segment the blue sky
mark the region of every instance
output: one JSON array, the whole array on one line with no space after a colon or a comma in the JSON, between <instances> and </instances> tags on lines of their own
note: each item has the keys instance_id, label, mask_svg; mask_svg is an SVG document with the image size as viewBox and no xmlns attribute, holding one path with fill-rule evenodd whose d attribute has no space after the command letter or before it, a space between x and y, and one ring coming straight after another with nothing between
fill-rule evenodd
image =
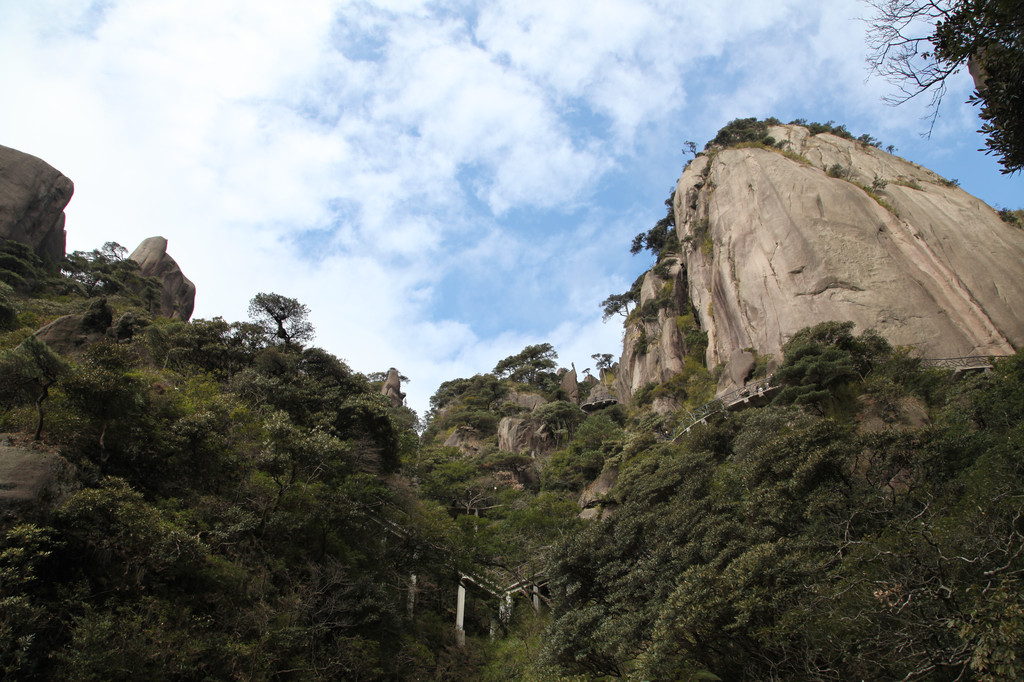
<instances>
[{"instance_id":1,"label":"blue sky","mask_svg":"<svg viewBox=\"0 0 1024 682\"><path fill-rule=\"evenodd\" d=\"M931 138L923 139L926 100L893 108L880 102L891 86L865 71L865 5L859 0L735 0L731 2L648 0L433 2L131 0L96 2L0 0L0 143L41 157L77 183L67 221L68 249L92 249L111 239L131 249L149 235L167 236L170 252L198 287L195 316L244 319L248 299L261 290L294 297L310 306L319 344L365 373L396 366L413 381L406 386L411 406L421 412L440 381L481 372L530 343L552 342L565 366L591 367L591 353L620 353L621 327L600 321L599 301L626 288L650 262L627 251L633 235L653 225L686 160L680 150L687 139L701 145L730 119L748 116L832 120L896 146L899 155L933 169L996 207L1024 206L1024 180L1000 175L996 160L981 153L976 111L963 103L972 88L966 73L954 77Z\"/></svg>"}]
</instances>

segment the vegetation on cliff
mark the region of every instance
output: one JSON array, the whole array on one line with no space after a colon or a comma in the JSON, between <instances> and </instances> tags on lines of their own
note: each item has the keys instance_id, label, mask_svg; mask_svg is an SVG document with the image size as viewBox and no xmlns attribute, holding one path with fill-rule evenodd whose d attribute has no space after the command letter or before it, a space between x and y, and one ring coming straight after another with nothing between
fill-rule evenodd
<instances>
[{"instance_id":1,"label":"vegetation on cliff","mask_svg":"<svg viewBox=\"0 0 1024 682\"><path fill-rule=\"evenodd\" d=\"M683 361L671 377L642 386L632 396L587 402L626 372L607 354L594 354L600 378L559 370L553 346L537 343L496 362L492 372L442 383L423 418L381 396L379 386L330 353L313 346L306 305L276 293L255 295L249 321L172 321L153 314L154 289L114 244L72 256L58 275L16 244L0 243L0 429L4 445L58 453L75 468L59 499L0 507L0 669L5 679L571 680L594 679L1020 679L1024 674L1024 462L1024 355L996 359L990 371L957 375L930 367L871 332L855 335L850 322L825 322L793 333L777 359L746 348L750 378L774 372L771 392L758 409L692 415L714 395L723 369L704 366L709 337L688 295L679 251L706 248L708 226L679 243L672 195L665 216L632 243L657 259L628 291L603 302L606 317L620 313L652 356L661 333L678 340ZM726 126L707 157L727 146L758 146L783 154L762 120L739 119ZM83 338L61 355L32 333L64 315L77 315ZM454 628L459 581L468 591L461 638ZM807 126L854 140L845 128L828 123Z\"/></svg>"}]
</instances>

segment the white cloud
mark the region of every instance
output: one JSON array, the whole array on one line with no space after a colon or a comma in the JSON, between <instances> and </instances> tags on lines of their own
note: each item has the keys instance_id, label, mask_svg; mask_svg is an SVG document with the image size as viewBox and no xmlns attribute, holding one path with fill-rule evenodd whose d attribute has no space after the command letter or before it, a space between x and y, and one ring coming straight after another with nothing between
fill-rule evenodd
<instances>
[{"instance_id":1,"label":"white cloud","mask_svg":"<svg viewBox=\"0 0 1024 682\"><path fill-rule=\"evenodd\" d=\"M662 198L681 167L680 143L712 132L733 116L768 115L782 108L812 119L850 113L851 127L902 143L920 131L919 107L891 110L877 102L885 84L864 78L860 0L737 1L603 0L453 2L312 0L292 4L268 1L136 0L85 5L75 0L0 3L0 129L3 143L42 157L76 181L76 195L68 210L69 248L93 248L110 239L131 247L154 233L169 237L171 253L198 286L197 315L244 318L247 300L258 291L277 291L309 304L319 331L318 342L365 372L397 366L413 380L407 389L417 410L440 381L485 370L529 343L550 341L582 370L592 352L616 352L620 333L617 323L600 324L599 300L628 286L640 266L627 255L629 238L660 217ZM945 141L976 125L969 109L954 107L936 131ZM478 309L443 307L455 279ZM498 334L478 322L504 316L514 328ZM624 181L627 176L658 178L650 189Z\"/></svg>"}]
</instances>

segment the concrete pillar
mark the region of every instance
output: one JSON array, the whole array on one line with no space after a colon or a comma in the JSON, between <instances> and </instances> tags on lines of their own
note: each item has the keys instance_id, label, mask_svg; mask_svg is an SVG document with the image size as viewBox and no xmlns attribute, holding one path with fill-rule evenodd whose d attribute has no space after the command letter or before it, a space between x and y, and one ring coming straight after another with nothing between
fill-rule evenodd
<instances>
[{"instance_id":1,"label":"concrete pillar","mask_svg":"<svg viewBox=\"0 0 1024 682\"><path fill-rule=\"evenodd\" d=\"M465 646L465 632L464 625L465 609L466 589L460 578L457 594L456 622L455 626L456 632L456 641L459 646Z\"/></svg>"}]
</instances>

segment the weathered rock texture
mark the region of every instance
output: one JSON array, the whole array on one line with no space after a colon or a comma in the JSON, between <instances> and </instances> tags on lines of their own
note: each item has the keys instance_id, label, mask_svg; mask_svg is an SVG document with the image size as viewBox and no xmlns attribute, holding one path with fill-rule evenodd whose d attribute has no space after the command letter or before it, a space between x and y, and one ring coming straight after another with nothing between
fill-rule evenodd
<instances>
[{"instance_id":1,"label":"weathered rock texture","mask_svg":"<svg viewBox=\"0 0 1024 682\"><path fill-rule=\"evenodd\" d=\"M825 133L813 136L801 126L773 126L768 133L807 162L759 147L727 149L697 157L684 171L675 194L675 216L684 274L674 274L676 286L685 281L687 295L701 328L708 332L707 367L727 364L719 392L741 385L751 364L748 347L781 360L781 347L796 330L827 320L853 320L857 331L874 328L894 344L915 346L917 356L932 357L1011 353L1024 342L1024 232L1003 222L992 208L930 171L871 146ZM617 385L631 393L647 383L665 381L679 366L684 353L666 312L645 325L648 353L635 353L641 329L628 329ZM644 282L643 300L652 300L663 281L649 273ZM876 196L892 208L885 207L864 189L874 186ZM834 167L847 177L831 177L825 170Z\"/></svg>"},{"instance_id":2,"label":"weathered rock texture","mask_svg":"<svg viewBox=\"0 0 1024 682\"><path fill-rule=\"evenodd\" d=\"M112 327L113 311L106 303L105 297L94 300L85 314L73 314L62 316L36 331L34 335L56 353L63 355L75 354L85 350L88 346L115 337Z\"/></svg>"},{"instance_id":3,"label":"weathered rock texture","mask_svg":"<svg viewBox=\"0 0 1024 682\"><path fill-rule=\"evenodd\" d=\"M503 403L510 403L519 407L527 411L532 411L541 405L545 403L545 399L541 396L537 394L514 391L510 391L506 397Z\"/></svg>"},{"instance_id":4,"label":"weathered rock texture","mask_svg":"<svg viewBox=\"0 0 1024 682\"><path fill-rule=\"evenodd\" d=\"M394 368L390 368L381 389L381 393L388 398L394 407L398 407L403 405L406 394L401 391L401 379L398 371Z\"/></svg>"},{"instance_id":5,"label":"weathered rock texture","mask_svg":"<svg viewBox=\"0 0 1024 682\"><path fill-rule=\"evenodd\" d=\"M20 512L43 509L57 504L77 487L75 468L62 457L39 443L26 441L22 437L9 434L0 434L0 512L15 508Z\"/></svg>"},{"instance_id":6,"label":"weathered rock texture","mask_svg":"<svg viewBox=\"0 0 1024 682\"><path fill-rule=\"evenodd\" d=\"M571 369L565 372L562 376L560 382L560 388L565 392L569 402L579 405L579 390L576 370L573 364Z\"/></svg>"},{"instance_id":7,"label":"weathered rock texture","mask_svg":"<svg viewBox=\"0 0 1024 682\"><path fill-rule=\"evenodd\" d=\"M619 472L617 467L610 467L602 472L581 494L577 505L583 510L579 513L580 518L598 520L610 516L614 510L614 502L609 498L609 494L614 488L617 482Z\"/></svg>"},{"instance_id":8,"label":"weathered rock texture","mask_svg":"<svg viewBox=\"0 0 1024 682\"><path fill-rule=\"evenodd\" d=\"M453 447L459 449L463 455L472 456L478 454L484 446L484 440L476 429L470 426L460 426L452 432L443 445L446 447Z\"/></svg>"},{"instance_id":9,"label":"weathered rock texture","mask_svg":"<svg viewBox=\"0 0 1024 682\"><path fill-rule=\"evenodd\" d=\"M536 421L515 417L505 417L498 424L498 448L503 451L522 454L529 454L534 457L551 451L554 446L554 438L546 425Z\"/></svg>"},{"instance_id":10,"label":"weathered rock texture","mask_svg":"<svg viewBox=\"0 0 1024 682\"><path fill-rule=\"evenodd\" d=\"M57 268L65 256L65 217L64 210L71 198L74 189L71 180L39 158L0 145L0 237L23 243L32 247L36 254Z\"/></svg>"},{"instance_id":11,"label":"weathered rock texture","mask_svg":"<svg viewBox=\"0 0 1024 682\"><path fill-rule=\"evenodd\" d=\"M171 319L188 321L194 309L196 287L182 272L174 259L167 254L167 240L163 237L158 236L145 239L128 257L140 265L140 275L147 277L155 277L161 281L160 315Z\"/></svg>"},{"instance_id":12,"label":"weathered rock texture","mask_svg":"<svg viewBox=\"0 0 1024 682\"><path fill-rule=\"evenodd\" d=\"M682 371L685 353L683 338L677 324L676 317L687 309L686 299L687 295L685 272L681 257L668 258L667 277L661 277L651 271L644 276L638 308L629 318L624 338L624 350L616 370L616 395L628 397L647 384L663 382ZM663 306L658 305L659 300L663 302Z\"/></svg>"}]
</instances>

